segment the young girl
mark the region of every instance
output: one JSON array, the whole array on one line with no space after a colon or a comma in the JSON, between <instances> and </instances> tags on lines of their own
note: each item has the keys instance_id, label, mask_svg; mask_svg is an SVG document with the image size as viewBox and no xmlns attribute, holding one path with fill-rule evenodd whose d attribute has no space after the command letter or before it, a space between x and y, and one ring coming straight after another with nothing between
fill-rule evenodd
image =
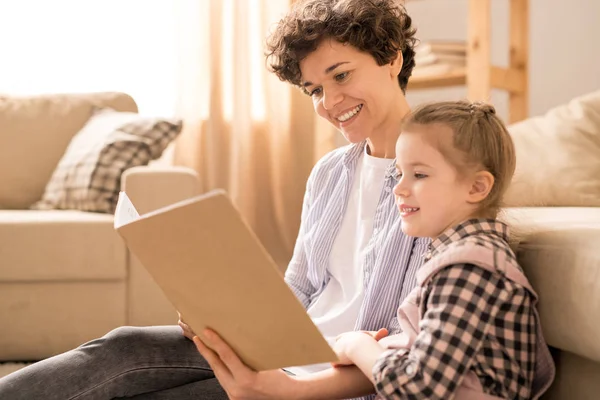
<instances>
[{"instance_id":1,"label":"young girl","mask_svg":"<svg viewBox=\"0 0 600 400\"><path fill-rule=\"evenodd\" d=\"M444 102L423 106L407 117L396 145L398 183L393 190L402 219L402 230L408 235L433 239L424 263L417 273L418 286L402 304L397 312L402 333L378 341L372 336L357 331L340 335L335 347L342 364L356 364L372 381L382 399L536 399L547 389L554 376L554 365L542 335L536 310L537 295L523 274L508 243L508 227L496 219L501 198L510 182L515 168L515 151L507 130L490 105L464 102Z\"/></svg>"}]
</instances>

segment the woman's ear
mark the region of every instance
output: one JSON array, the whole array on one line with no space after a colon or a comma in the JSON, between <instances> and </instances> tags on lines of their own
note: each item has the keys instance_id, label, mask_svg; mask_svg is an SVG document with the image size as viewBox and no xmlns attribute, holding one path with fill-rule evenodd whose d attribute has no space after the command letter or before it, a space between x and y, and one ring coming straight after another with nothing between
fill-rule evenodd
<instances>
[{"instance_id":1,"label":"woman's ear","mask_svg":"<svg viewBox=\"0 0 600 400\"><path fill-rule=\"evenodd\" d=\"M475 175L472 181L468 195L467 202L473 204L478 203L486 199L493 187L495 179L492 174L488 171L478 171Z\"/></svg>"},{"instance_id":2,"label":"woman's ear","mask_svg":"<svg viewBox=\"0 0 600 400\"><path fill-rule=\"evenodd\" d=\"M390 64L390 69L391 77L395 79L397 78L400 73L402 69L403 63L403 59L402 52L398 50L397 56Z\"/></svg>"}]
</instances>

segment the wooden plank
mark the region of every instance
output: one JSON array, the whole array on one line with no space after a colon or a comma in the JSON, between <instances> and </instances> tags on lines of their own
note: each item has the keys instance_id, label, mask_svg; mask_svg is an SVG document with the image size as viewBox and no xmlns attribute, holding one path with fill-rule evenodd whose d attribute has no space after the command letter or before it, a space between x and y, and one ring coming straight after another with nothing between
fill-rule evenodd
<instances>
[{"instance_id":1,"label":"wooden plank","mask_svg":"<svg viewBox=\"0 0 600 400\"><path fill-rule=\"evenodd\" d=\"M498 89L506 90L511 94L515 93L519 94L522 93L523 89L526 85L525 77L520 70L491 66L491 79L492 87Z\"/></svg>"},{"instance_id":2,"label":"wooden plank","mask_svg":"<svg viewBox=\"0 0 600 400\"><path fill-rule=\"evenodd\" d=\"M467 88L467 97L473 101L490 101L491 87L491 0L469 0L468 21L467 56L466 78Z\"/></svg>"},{"instance_id":3,"label":"wooden plank","mask_svg":"<svg viewBox=\"0 0 600 400\"><path fill-rule=\"evenodd\" d=\"M529 36L529 0L510 0L510 47L509 66L514 75L519 75L515 79L521 87L514 90L509 93L509 122L513 123L527 118L529 114L529 86L528 72Z\"/></svg>"},{"instance_id":4,"label":"wooden plank","mask_svg":"<svg viewBox=\"0 0 600 400\"><path fill-rule=\"evenodd\" d=\"M418 89L425 89L456 86L464 85L466 82L466 72L465 68L455 68L457 69L447 73L429 76L418 76L409 78L408 87L409 90Z\"/></svg>"}]
</instances>

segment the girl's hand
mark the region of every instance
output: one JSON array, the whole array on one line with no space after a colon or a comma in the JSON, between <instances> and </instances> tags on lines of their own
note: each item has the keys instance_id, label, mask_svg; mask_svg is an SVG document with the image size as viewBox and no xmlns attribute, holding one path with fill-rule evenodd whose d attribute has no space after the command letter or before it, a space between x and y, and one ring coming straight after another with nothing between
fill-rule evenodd
<instances>
[{"instance_id":1,"label":"girl's hand","mask_svg":"<svg viewBox=\"0 0 600 400\"><path fill-rule=\"evenodd\" d=\"M355 364L352 358L352 353L361 347L361 343L372 341L377 341L386 336L388 333L387 329L383 328L377 331L355 331L342 334L337 337L333 348L338 357L339 361L331 364L334 367L338 367Z\"/></svg>"}]
</instances>

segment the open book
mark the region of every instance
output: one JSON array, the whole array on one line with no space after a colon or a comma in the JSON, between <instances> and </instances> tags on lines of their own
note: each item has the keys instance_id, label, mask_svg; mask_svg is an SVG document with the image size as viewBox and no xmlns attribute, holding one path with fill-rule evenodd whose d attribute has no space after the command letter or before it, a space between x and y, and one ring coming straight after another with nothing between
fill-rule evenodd
<instances>
[{"instance_id":1,"label":"open book","mask_svg":"<svg viewBox=\"0 0 600 400\"><path fill-rule=\"evenodd\" d=\"M245 222L224 191L214 191L154 211L140 216L126 194L121 191L115 213L114 226L130 250L139 260L192 329L200 336L206 326L216 331L237 353L245 364L256 370L264 370L336 361L337 357L284 280L281 272L253 232Z\"/></svg>"}]
</instances>

